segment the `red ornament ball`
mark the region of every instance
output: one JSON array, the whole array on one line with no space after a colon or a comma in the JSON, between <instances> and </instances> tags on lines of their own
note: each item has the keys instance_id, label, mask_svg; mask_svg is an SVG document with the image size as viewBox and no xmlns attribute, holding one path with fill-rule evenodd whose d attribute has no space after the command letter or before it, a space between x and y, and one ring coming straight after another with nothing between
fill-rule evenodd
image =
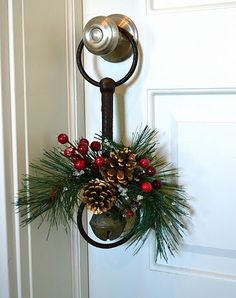
<instances>
[{"instance_id":1,"label":"red ornament ball","mask_svg":"<svg viewBox=\"0 0 236 298\"><path fill-rule=\"evenodd\" d=\"M101 156L97 156L99 157L96 157L95 161L95 165L99 167L101 167L105 165L105 158Z\"/></svg>"},{"instance_id":2,"label":"red ornament ball","mask_svg":"<svg viewBox=\"0 0 236 298\"><path fill-rule=\"evenodd\" d=\"M158 180L154 180L152 183L153 188L158 189L162 186L162 181Z\"/></svg>"},{"instance_id":3,"label":"red ornament ball","mask_svg":"<svg viewBox=\"0 0 236 298\"><path fill-rule=\"evenodd\" d=\"M68 157L72 157L74 155L75 151L76 150L72 147L69 147L65 148L64 152L64 156Z\"/></svg>"},{"instance_id":4,"label":"red ornament ball","mask_svg":"<svg viewBox=\"0 0 236 298\"><path fill-rule=\"evenodd\" d=\"M68 135L64 133L60 133L62 134L59 134L57 138L59 143L64 144L68 143L69 141Z\"/></svg>"},{"instance_id":5,"label":"red ornament ball","mask_svg":"<svg viewBox=\"0 0 236 298\"><path fill-rule=\"evenodd\" d=\"M146 172L148 176L152 176L156 174L156 168L155 168L151 166L147 168L146 171Z\"/></svg>"},{"instance_id":6,"label":"red ornament ball","mask_svg":"<svg viewBox=\"0 0 236 298\"><path fill-rule=\"evenodd\" d=\"M144 157L145 158L141 158L138 163L139 163L139 165L143 168L148 168L150 164L150 160L148 158Z\"/></svg>"},{"instance_id":7,"label":"red ornament ball","mask_svg":"<svg viewBox=\"0 0 236 298\"><path fill-rule=\"evenodd\" d=\"M86 138L82 138L81 140L80 138L79 145L83 144L89 146L89 142Z\"/></svg>"},{"instance_id":8,"label":"red ornament ball","mask_svg":"<svg viewBox=\"0 0 236 298\"><path fill-rule=\"evenodd\" d=\"M80 154L85 155L87 154L88 150L88 145L84 144L79 144L78 147L78 149L77 149Z\"/></svg>"},{"instance_id":9,"label":"red ornament ball","mask_svg":"<svg viewBox=\"0 0 236 298\"><path fill-rule=\"evenodd\" d=\"M141 184L141 188L143 192L147 192L148 193L152 191L152 187L153 188L151 183L149 182L142 182Z\"/></svg>"},{"instance_id":10,"label":"red ornament ball","mask_svg":"<svg viewBox=\"0 0 236 298\"><path fill-rule=\"evenodd\" d=\"M101 143L98 141L94 141L90 144L90 148L94 151L99 151L101 148Z\"/></svg>"},{"instance_id":11,"label":"red ornament ball","mask_svg":"<svg viewBox=\"0 0 236 298\"><path fill-rule=\"evenodd\" d=\"M74 163L74 167L78 170L82 170L86 168L87 164L86 160L81 158L77 159Z\"/></svg>"},{"instance_id":12,"label":"red ornament ball","mask_svg":"<svg viewBox=\"0 0 236 298\"><path fill-rule=\"evenodd\" d=\"M134 211L130 209L126 211L126 217L130 218L134 216Z\"/></svg>"}]
</instances>

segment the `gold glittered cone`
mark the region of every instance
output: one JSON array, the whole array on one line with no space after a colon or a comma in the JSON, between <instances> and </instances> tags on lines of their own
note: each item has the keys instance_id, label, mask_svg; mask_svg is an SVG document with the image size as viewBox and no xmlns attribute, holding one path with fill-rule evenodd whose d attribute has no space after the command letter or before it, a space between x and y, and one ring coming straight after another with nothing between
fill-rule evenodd
<instances>
[{"instance_id":1,"label":"gold glittered cone","mask_svg":"<svg viewBox=\"0 0 236 298\"><path fill-rule=\"evenodd\" d=\"M128 181L132 181L134 178L134 171L137 165L136 159L136 155L128 148L124 148L123 150L119 150L111 151L109 155L110 156L106 158L106 162L104 166L100 168L100 172L105 181L113 183L118 183L123 185L127 184Z\"/></svg>"},{"instance_id":2,"label":"gold glittered cone","mask_svg":"<svg viewBox=\"0 0 236 298\"><path fill-rule=\"evenodd\" d=\"M92 180L84 187L83 196L83 202L86 203L87 208L93 212L95 214L101 214L111 209L116 201L117 199L117 191L113 184L110 183L99 179L94 179L96 180Z\"/></svg>"}]
</instances>

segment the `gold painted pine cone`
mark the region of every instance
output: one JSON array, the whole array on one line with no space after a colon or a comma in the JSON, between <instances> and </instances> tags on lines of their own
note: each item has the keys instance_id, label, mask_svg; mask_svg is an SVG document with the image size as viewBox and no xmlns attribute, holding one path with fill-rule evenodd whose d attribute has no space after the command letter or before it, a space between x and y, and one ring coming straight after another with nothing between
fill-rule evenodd
<instances>
[{"instance_id":1,"label":"gold painted pine cone","mask_svg":"<svg viewBox=\"0 0 236 298\"><path fill-rule=\"evenodd\" d=\"M94 179L96 180L92 180L84 187L83 196L83 202L86 203L87 208L93 212L95 214L101 214L111 209L116 201L117 199L117 191L115 187L110 183L103 181L104 180Z\"/></svg>"},{"instance_id":2,"label":"gold painted pine cone","mask_svg":"<svg viewBox=\"0 0 236 298\"><path fill-rule=\"evenodd\" d=\"M105 181L113 183L117 183L125 185L128 181L132 181L134 178L134 171L136 167L137 163L136 160L136 156L129 148L125 148L122 150L118 150L112 151L111 150L110 155L107 159L106 157L106 165L100 168L100 172Z\"/></svg>"}]
</instances>

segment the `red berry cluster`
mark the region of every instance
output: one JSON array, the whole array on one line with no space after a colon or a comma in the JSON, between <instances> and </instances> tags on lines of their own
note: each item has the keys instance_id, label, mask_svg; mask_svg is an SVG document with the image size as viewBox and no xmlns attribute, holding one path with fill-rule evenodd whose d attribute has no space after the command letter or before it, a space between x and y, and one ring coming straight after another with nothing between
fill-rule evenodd
<instances>
[{"instance_id":1,"label":"red berry cluster","mask_svg":"<svg viewBox=\"0 0 236 298\"><path fill-rule=\"evenodd\" d=\"M133 210L132 209L127 209L129 210L126 210L124 215L126 216L124 217L131 218L135 215L135 214Z\"/></svg>"},{"instance_id":2,"label":"red berry cluster","mask_svg":"<svg viewBox=\"0 0 236 298\"><path fill-rule=\"evenodd\" d=\"M89 159L87 155L89 148L94 152L98 152L101 148L101 143L98 141L94 141L89 144L89 141L85 138L81 138L78 143L77 147L70 142L68 137L65 133L61 133L57 138L59 143L64 144L69 144L69 146L65 148L64 152L64 156L71 159L73 161L74 165L75 168L80 171L85 169L88 165L89 163ZM99 167L100 166L104 165L105 161L104 157L98 156L95 159L95 165Z\"/></svg>"},{"instance_id":3,"label":"red berry cluster","mask_svg":"<svg viewBox=\"0 0 236 298\"><path fill-rule=\"evenodd\" d=\"M68 136L64 132L58 136L58 142L62 144L68 144L64 151L64 156L71 159L74 164L75 169L79 170L79 171L83 170L89 166L89 165L95 168L103 167L106 162L106 158L102 156L99 152L101 149L101 143L98 141L94 141L89 144L89 141L85 138L80 139L77 146L73 145L69 140ZM138 160L138 165L143 169L144 175L151 177L156 174L156 168L152 166L150 161L147 157L143 157ZM158 189L162 186L162 182L156 179L151 182L147 181L141 181L140 187L143 192L150 193L154 189ZM93 154L92 160L88 153L89 149L97 153L96 158ZM146 179L149 180L151 179Z\"/></svg>"},{"instance_id":4,"label":"red berry cluster","mask_svg":"<svg viewBox=\"0 0 236 298\"><path fill-rule=\"evenodd\" d=\"M150 165L151 164L150 160L146 157L142 157L139 161L139 166L145 170L145 174L150 177L155 175L156 173L156 168ZM145 192L149 193L150 192L154 189L157 189L161 187L162 186L162 182L159 180L153 180L152 182L146 181L142 182L140 186L142 191Z\"/></svg>"}]
</instances>

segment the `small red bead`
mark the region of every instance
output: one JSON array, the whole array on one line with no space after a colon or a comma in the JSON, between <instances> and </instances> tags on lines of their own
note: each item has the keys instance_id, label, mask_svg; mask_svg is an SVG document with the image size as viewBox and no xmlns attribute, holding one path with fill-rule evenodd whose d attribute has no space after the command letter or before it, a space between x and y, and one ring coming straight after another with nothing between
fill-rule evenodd
<instances>
[{"instance_id":1,"label":"small red bead","mask_svg":"<svg viewBox=\"0 0 236 298\"><path fill-rule=\"evenodd\" d=\"M139 163L139 165L143 168L148 168L150 164L150 160L148 158L144 157L145 158L141 158L138 163Z\"/></svg>"},{"instance_id":2,"label":"small red bead","mask_svg":"<svg viewBox=\"0 0 236 298\"><path fill-rule=\"evenodd\" d=\"M162 185L162 181L158 180L154 180L152 183L153 188L157 189L161 187Z\"/></svg>"},{"instance_id":3,"label":"small red bead","mask_svg":"<svg viewBox=\"0 0 236 298\"><path fill-rule=\"evenodd\" d=\"M59 134L57 138L59 143L64 144L68 143L69 139L67 135L68 134L62 133L60 134Z\"/></svg>"},{"instance_id":4,"label":"small red bead","mask_svg":"<svg viewBox=\"0 0 236 298\"><path fill-rule=\"evenodd\" d=\"M78 149L77 149L80 154L85 155L87 154L88 150L88 145L84 144L79 144Z\"/></svg>"},{"instance_id":5,"label":"small red bead","mask_svg":"<svg viewBox=\"0 0 236 298\"><path fill-rule=\"evenodd\" d=\"M148 176L152 176L156 174L156 168L155 168L151 166L147 168L146 171L146 172Z\"/></svg>"},{"instance_id":6,"label":"small red bead","mask_svg":"<svg viewBox=\"0 0 236 298\"><path fill-rule=\"evenodd\" d=\"M72 147L68 147L66 148L65 148L64 152L64 156L69 157L73 156L75 152L75 149Z\"/></svg>"},{"instance_id":7,"label":"small red bead","mask_svg":"<svg viewBox=\"0 0 236 298\"><path fill-rule=\"evenodd\" d=\"M101 148L101 143L98 141L94 141L90 144L90 148L94 151L99 151Z\"/></svg>"},{"instance_id":8,"label":"small red bead","mask_svg":"<svg viewBox=\"0 0 236 298\"><path fill-rule=\"evenodd\" d=\"M87 164L86 160L85 160L81 158L77 159L74 163L74 167L78 170L82 170L86 168Z\"/></svg>"},{"instance_id":9,"label":"small red bead","mask_svg":"<svg viewBox=\"0 0 236 298\"><path fill-rule=\"evenodd\" d=\"M105 158L101 156L97 156L99 157L96 157L95 161L95 165L99 167L103 167L101 166L105 165Z\"/></svg>"},{"instance_id":10,"label":"small red bead","mask_svg":"<svg viewBox=\"0 0 236 298\"><path fill-rule=\"evenodd\" d=\"M134 214L133 210L129 209L128 211L127 209L126 216L130 218L134 216Z\"/></svg>"},{"instance_id":11,"label":"small red bead","mask_svg":"<svg viewBox=\"0 0 236 298\"><path fill-rule=\"evenodd\" d=\"M142 182L141 184L141 188L143 192L151 192L152 190L152 184L149 182Z\"/></svg>"},{"instance_id":12,"label":"small red bead","mask_svg":"<svg viewBox=\"0 0 236 298\"><path fill-rule=\"evenodd\" d=\"M83 139L80 139L79 144L82 145L80 144L84 144L88 146L89 146L89 141L85 138L81 138Z\"/></svg>"}]
</instances>

